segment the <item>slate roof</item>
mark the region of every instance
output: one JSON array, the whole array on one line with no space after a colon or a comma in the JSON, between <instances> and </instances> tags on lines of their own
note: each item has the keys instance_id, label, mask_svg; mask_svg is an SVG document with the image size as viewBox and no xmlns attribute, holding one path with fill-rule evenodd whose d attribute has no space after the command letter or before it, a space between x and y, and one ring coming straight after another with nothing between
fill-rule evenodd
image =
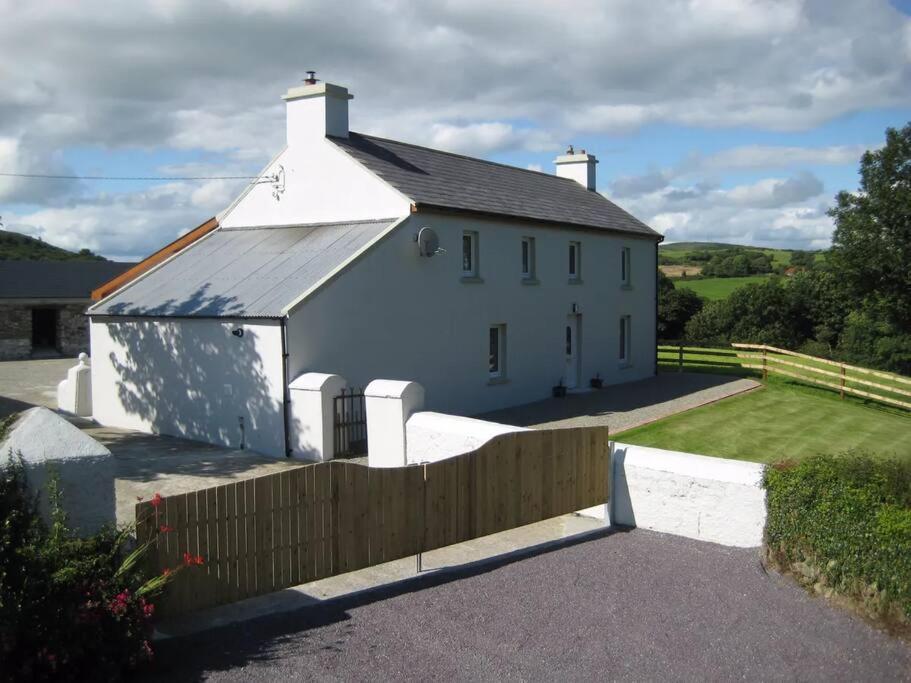
<instances>
[{"instance_id":1,"label":"slate roof","mask_svg":"<svg viewBox=\"0 0 911 683\"><path fill-rule=\"evenodd\" d=\"M279 228L219 228L182 251L160 266L137 279L110 297L89 309L89 314L162 317L238 317L271 318L283 317L285 308L398 219L385 219L380 221L314 224Z\"/></svg>"},{"instance_id":2,"label":"slate roof","mask_svg":"<svg viewBox=\"0 0 911 683\"><path fill-rule=\"evenodd\" d=\"M92 290L133 266L135 263L103 261L18 261L0 261L0 299L89 299Z\"/></svg>"},{"instance_id":3,"label":"slate roof","mask_svg":"<svg viewBox=\"0 0 911 683\"><path fill-rule=\"evenodd\" d=\"M332 142L418 205L508 216L555 223L605 229L658 238L658 233L599 193L588 190L573 180L451 153L352 132L348 138L331 137Z\"/></svg>"}]
</instances>

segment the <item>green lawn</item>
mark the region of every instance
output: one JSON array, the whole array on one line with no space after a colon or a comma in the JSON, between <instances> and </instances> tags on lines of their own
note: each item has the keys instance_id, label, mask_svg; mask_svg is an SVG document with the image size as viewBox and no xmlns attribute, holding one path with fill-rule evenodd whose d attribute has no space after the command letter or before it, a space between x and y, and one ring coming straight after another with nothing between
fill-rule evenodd
<instances>
[{"instance_id":1,"label":"green lawn","mask_svg":"<svg viewBox=\"0 0 911 683\"><path fill-rule=\"evenodd\" d=\"M696 292L699 296L711 300L719 300L727 298L734 290L747 284L760 283L766 280L768 276L764 275L755 275L751 276L726 278L710 278L699 280L688 280L680 278L674 279L675 288L688 288Z\"/></svg>"},{"instance_id":2,"label":"green lawn","mask_svg":"<svg viewBox=\"0 0 911 683\"><path fill-rule=\"evenodd\" d=\"M772 462L783 459L801 459L817 453L830 454L855 449L882 456L894 455L911 462L911 413L849 398L843 401L835 393L772 377L762 389L692 410L615 435L620 442L757 462Z\"/></svg>"}]
</instances>

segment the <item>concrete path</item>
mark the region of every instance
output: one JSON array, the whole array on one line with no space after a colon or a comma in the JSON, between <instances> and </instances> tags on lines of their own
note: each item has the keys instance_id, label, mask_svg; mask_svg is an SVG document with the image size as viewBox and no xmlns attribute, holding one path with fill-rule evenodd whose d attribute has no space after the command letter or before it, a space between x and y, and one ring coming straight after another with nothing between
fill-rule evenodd
<instances>
[{"instance_id":1,"label":"concrete path","mask_svg":"<svg viewBox=\"0 0 911 683\"><path fill-rule=\"evenodd\" d=\"M56 389L59 382L66 378L67 370L78 363L74 358L58 358L15 361L0 361L0 418L36 406L44 406L56 410Z\"/></svg>"},{"instance_id":2,"label":"concrete path","mask_svg":"<svg viewBox=\"0 0 911 683\"><path fill-rule=\"evenodd\" d=\"M662 373L657 376L636 382L606 387L602 390L574 393L558 399L553 398L482 414L475 417L505 424L542 428L597 426L608 426L613 434L687 410L762 387L758 381L701 373Z\"/></svg>"},{"instance_id":3,"label":"concrete path","mask_svg":"<svg viewBox=\"0 0 911 683\"><path fill-rule=\"evenodd\" d=\"M137 498L149 499L156 493L169 495L196 490L304 465L301 461L271 458L248 450L238 450L162 435L152 435L121 429L102 427L87 421L72 420L85 432L106 446L115 457L115 489L117 522L121 524L134 522Z\"/></svg>"},{"instance_id":4,"label":"concrete path","mask_svg":"<svg viewBox=\"0 0 911 683\"><path fill-rule=\"evenodd\" d=\"M652 680L911 680L911 648L803 591L788 579L762 570L756 550L734 549L641 530L615 533L601 532L561 546L464 567L308 605L299 609L159 643L154 680L274 681L279 680Z\"/></svg>"}]
</instances>

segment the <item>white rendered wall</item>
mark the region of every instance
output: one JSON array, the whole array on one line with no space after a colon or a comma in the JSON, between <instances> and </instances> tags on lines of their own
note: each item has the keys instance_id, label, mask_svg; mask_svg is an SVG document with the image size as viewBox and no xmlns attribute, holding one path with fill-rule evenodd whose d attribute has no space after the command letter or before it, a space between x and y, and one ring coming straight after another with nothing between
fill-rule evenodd
<instances>
[{"instance_id":1,"label":"white rendered wall","mask_svg":"<svg viewBox=\"0 0 911 683\"><path fill-rule=\"evenodd\" d=\"M338 373L353 386L363 386L377 378L418 381L425 388L427 410L466 415L546 398L565 373L564 333L573 304L582 315L580 388L598 373L607 385L650 377L655 371L655 240L600 232L525 226L470 217L414 214L336 278L295 309L288 323L289 361L291 376L310 371ZM495 324L507 324L506 382L490 382L488 375L488 329ZM461 281L461 245L463 229L479 234L479 284ZM413 237L422 226L434 227L446 252L431 258L420 257ZM537 285L524 284L521 275L521 238L535 237ZM568 245L571 240L582 242L582 284L568 284ZM632 315L631 362L619 362L619 316ZM621 248L632 249L632 287L623 288L620 279Z\"/></svg>"},{"instance_id":2,"label":"white rendered wall","mask_svg":"<svg viewBox=\"0 0 911 683\"><path fill-rule=\"evenodd\" d=\"M254 185L218 218L222 227L279 226L307 223L389 218L407 215L410 210L410 202L327 139L319 137L299 145L286 148L262 174L267 176L278 172L279 166L284 168L285 189L278 200L273 196L273 186L268 183Z\"/></svg>"},{"instance_id":3,"label":"white rendered wall","mask_svg":"<svg viewBox=\"0 0 911 683\"><path fill-rule=\"evenodd\" d=\"M480 447L498 435L529 430L524 428L465 417L432 412L417 412L406 421L407 464L417 464L435 462L467 453Z\"/></svg>"},{"instance_id":4,"label":"white rendered wall","mask_svg":"<svg viewBox=\"0 0 911 683\"><path fill-rule=\"evenodd\" d=\"M609 509L611 524L637 527L735 547L757 547L762 544L766 515L765 491L762 486L763 468L760 464L624 444L614 442L612 452L612 479ZM586 515L605 519L604 505L580 512Z\"/></svg>"},{"instance_id":5,"label":"white rendered wall","mask_svg":"<svg viewBox=\"0 0 911 683\"><path fill-rule=\"evenodd\" d=\"M94 317L91 324L93 417L103 425L171 435L237 448L244 447L269 455L284 456L284 446L281 329L277 322L198 319L119 319ZM233 336L232 331L241 329L245 332L242 337Z\"/></svg>"}]
</instances>

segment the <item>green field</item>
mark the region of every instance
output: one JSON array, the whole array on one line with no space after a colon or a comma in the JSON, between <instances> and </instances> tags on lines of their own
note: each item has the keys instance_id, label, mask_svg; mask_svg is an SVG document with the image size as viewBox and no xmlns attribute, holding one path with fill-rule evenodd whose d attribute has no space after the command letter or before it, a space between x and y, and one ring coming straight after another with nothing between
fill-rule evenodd
<instances>
[{"instance_id":1,"label":"green field","mask_svg":"<svg viewBox=\"0 0 911 683\"><path fill-rule=\"evenodd\" d=\"M747 284L764 282L770 276L764 275L753 275L752 276L725 278L687 279L674 279L674 286L680 288L687 288L694 291L700 296L709 300L719 300L727 298L734 290Z\"/></svg>"},{"instance_id":2,"label":"green field","mask_svg":"<svg viewBox=\"0 0 911 683\"><path fill-rule=\"evenodd\" d=\"M849 398L841 400L836 393L795 383L782 378L771 377L762 389L692 410L616 435L620 442L757 462L772 462L784 459L801 459L814 454L829 454L860 449L877 456L895 456L911 462L911 413Z\"/></svg>"}]
</instances>

